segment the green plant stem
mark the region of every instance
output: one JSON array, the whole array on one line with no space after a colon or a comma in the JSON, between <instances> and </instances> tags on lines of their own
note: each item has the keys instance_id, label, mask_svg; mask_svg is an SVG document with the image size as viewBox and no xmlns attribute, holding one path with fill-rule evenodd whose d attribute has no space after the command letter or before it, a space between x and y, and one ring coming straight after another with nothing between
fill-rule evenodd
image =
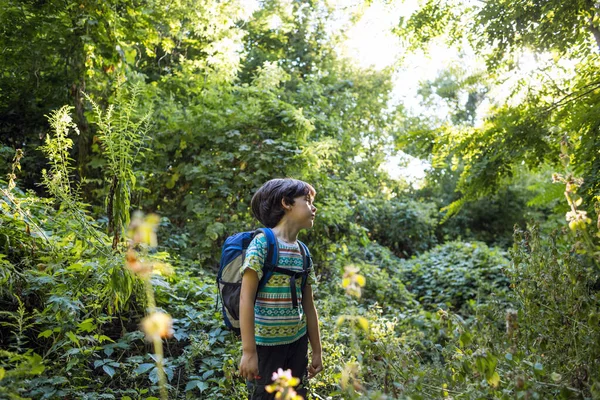
<instances>
[{"instance_id":1,"label":"green plant stem","mask_svg":"<svg viewBox=\"0 0 600 400\"><path fill-rule=\"evenodd\" d=\"M166 375L164 369L164 353L161 337L153 336L153 343L156 359L156 363L158 371L159 385L160 394L162 400L168 400L168 394L166 386ZM153 288L150 279L150 274L148 277L144 278L144 282L146 291L146 296L148 304L148 314L156 313L156 307Z\"/></svg>"}]
</instances>

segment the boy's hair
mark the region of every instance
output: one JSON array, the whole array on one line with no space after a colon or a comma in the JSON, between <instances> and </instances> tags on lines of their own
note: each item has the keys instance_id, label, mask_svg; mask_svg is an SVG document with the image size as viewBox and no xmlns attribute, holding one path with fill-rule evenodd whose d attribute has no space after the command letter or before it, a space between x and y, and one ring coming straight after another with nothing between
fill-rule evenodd
<instances>
[{"instance_id":1,"label":"boy's hair","mask_svg":"<svg viewBox=\"0 0 600 400\"><path fill-rule=\"evenodd\" d=\"M314 188L309 184L303 181L289 178L283 179L273 179L265 183L261 187L254 195L251 201L251 209L253 214L265 227L272 228L278 224L284 215L285 211L282 205L282 198L286 204L293 205L296 197L309 195L313 198L316 193Z\"/></svg>"}]
</instances>

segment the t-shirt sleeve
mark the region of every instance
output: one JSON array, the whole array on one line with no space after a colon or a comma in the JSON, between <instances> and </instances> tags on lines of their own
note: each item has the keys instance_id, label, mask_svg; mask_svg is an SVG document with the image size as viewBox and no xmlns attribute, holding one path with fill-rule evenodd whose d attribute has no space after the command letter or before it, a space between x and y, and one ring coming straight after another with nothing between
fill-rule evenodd
<instances>
[{"instance_id":1,"label":"t-shirt sleeve","mask_svg":"<svg viewBox=\"0 0 600 400\"><path fill-rule=\"evenodd\" d=\"M251 269L257 272L259 281L263 275L263 271L264 261L267 255L267 241L265 235L261 233L254 237L254 238L248 246L243 264L239 272L243 275L246 269Z\"/></svg>"}]
</instances>

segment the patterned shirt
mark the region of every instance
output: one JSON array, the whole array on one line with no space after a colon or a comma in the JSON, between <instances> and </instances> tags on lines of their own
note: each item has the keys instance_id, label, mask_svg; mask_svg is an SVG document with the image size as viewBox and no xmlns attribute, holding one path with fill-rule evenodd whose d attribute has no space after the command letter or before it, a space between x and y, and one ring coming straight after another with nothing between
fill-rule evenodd
<instances>
[{"instance_id":1,"label":"patterned shirt","mask_svg":"<svg viewBox=\"0 0 600 400\"><path fill-rule=\"evenodd\" d=\"M269 280L262 289L258 291L254 308L255 318L255 339L257 345L272 346L292 343L306 334L306 321L301 302L302 298L301 285L301 279L296 279L296 288L298 303L298 308L293 308L292 299L290 291L290 276L275 271ZM260 233L253 240L247 248L245 259L241 269L242 274L249 268L257 272L259 280L262 279L264 262L267 254L267 240L264 234ZM290 244L277 239L279 252L278 267L296 272L303 272L303 259L298 243ZM314 285L316 281L314 269L310 270L306 284Z\"/></svg>"}]
</instances>

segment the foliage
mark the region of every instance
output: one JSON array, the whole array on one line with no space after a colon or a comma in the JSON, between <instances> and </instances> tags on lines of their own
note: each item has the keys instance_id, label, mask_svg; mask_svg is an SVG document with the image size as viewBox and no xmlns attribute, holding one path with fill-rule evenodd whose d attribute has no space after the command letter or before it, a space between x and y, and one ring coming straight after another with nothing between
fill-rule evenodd
<instances>
[{"instance_id":1,"label":"foliage","mask_svg":"<svg viewBox=\"0 0 600 400\"><path fill-rule=\"evenodd\" d=\"M452 159L463 165L456 189L461 196L445 208L448 217L457 213L465 204L496 192L505 186L523 165L535 173L546 165L560 166L560 146L565 140L572 144L576 173L584 179L583 194L588 203L598 190L597 170L598 156L591 146L597 146L597 117L591 111L598 105L598 10L591 2L531 1L512 0L474 3L459 1L428 1L410 17L401 22L398 33L418 48L423 48L435 38L439 37L450 43L467 46L478 53L473 62L482 59L487 62L487 71L478 72L489 89L489 93L510 91L508 98L499 100L487 95L490 106L484 122L472 128L446 124L440 127L430 123L409 125L399 144L409 142L408 138L414 138L425 144L408 146L413 148L430 149L434 162ZM533 54L537 59L535 68L529 72L524 71L521 59ZM465 91L469 91L469 86L458 75L454 81Z\"/></svg>"},{"instance_id":2,"label":"foliage","mask_svg":"<svg viewBox=\"0 0 600 400\"><path fill-rule=\"evenodd\" d=\"M105 179L109 183L109 190L105 201L108 218L108 232L113 234L113 249L116 249L118 244L130 222L129 215L131 203L131 196L135 186L136 179L133 166L145 140L150 121L151 111L138 118L133 114L138 112L141 87L139 85L120 89L113 104L103 113L99 106L88 95L87 97L94 109L97 124L99 129L98 138L103 149L102 153L106 159L105 168Z\"/></svg>"},{"instance_id":3,"label":"foliage","mask_svg":"<svg viewBox=\"0 0 600 400\"><path fill-rule=\"evenodd\" d=\"M356 210L358 220L361 225L369 229L369 238L392 250L399 257L406 258L420 254L429 249L436 243L435 231L438 223L437 219L438 213L434 204L429 204L408 199L366 199L360 201Z\"/></svg>"},{"instance_id":4,"label":"foliage","mask_svg":"<svg viewBox=\"0 0 600 400\"><path fill-rule=\"evenodd\" d=\"M241 2L195 1L0 1L0 43L3 49L0 106L0 169L9 176L0 182L0 397L14 398L151 399L160 394L172 398L245 399L246 387L236 373L241 350L238 339L224 330L215 302L214 269L224 237L255 226L248 207L252 193L268 178L290 175L311 182L317 189L318 224L300 238L309 243L320 279L315 295L322 325L325 370L310 385L311 398L431 399L436 398L592 398L600 396L598 333L598 235L593 201L598 194L598 67L593 51L596 10L581 2L492 1L475 3L428 1L399 28L418 47L444 32L455 45L466 39L487 59L489 69L470 71L455 65L419 88L423 107L445 109L445 116L411 115L401 106L391 108L392 70L361 69L339 55L345 26L336 31L336 9L327 2L263 1L250 18ZM516 65L512 56L525 47L556 52L557 60L518 84L511 101L495 104L490 94ZM407 192L404 182L391 181L381 167L393 145L433 163L424 188ZM158 213L158 242L146 231L153 248L128 253L120 238L134 207ZM172 316L172 329L154 331L154 348L164 346L162 355L146 342L139 324L147 313ZM525 216L544 219L544 229L563 223L565 214L570 228L548 234L533 225L523 230ZM519 224L510 254L479 241L506 246L513 224ZM438 208L455 212L462 206L462 214L438 224ZM550 176L565 159L566 172L553 178L567 187L550 183ZM490 117L481 122L480 106L491 99ZM576 74L563 61L579 61ZM144 281L131 272L144 270Z\"/></svg>"},{"instance_id":5,"label":"foliage","mask_svg":"<svg viewBox=\"0 0 600 400\"><path fill-rule=\"evenodd\" d=\"M516 302L518 313L518 350L522 357L530 348L540 355L545 354L544 364L549 371L556 371L555 382L585 393L593 392L596 396L600 387L600 379L594 371L598 371L599 348L597 341L599 326L598 292L600 279L593 255L577 249L581 245L573 244L568 233L557 231L546 237L542 236L535 225L528 229L517 231L515 244L512 253L514 268L511 272L512 280L519 283L515 291ZM574 239L581 240L581 234L577 234Z\"/></svg>"},{"instance_id":6,"label":"foliage","mask_svg":"<svg viewBox=\"0 0 600 400\"><path fill-rule=\"evenodd\" d=\"M85 116L84 92L101 99L107 99L114 94L119 78L124 75L134 79L144 77L155 82L184 66L193 64L201 78L209 73L221 80L232 80L238 68L239 56L235 50L243 34L236 23L244 18L244 10L240 2L208 1L200 5L191 0L173 2L161 0L150 2L134 2L119 0L102 1L90 0L86 2L54 0L44 2L3 0L0 4L0 18L5 22L0 33L2 48L7 50L1 62L1 69L5 72L0 80L3 93L0 102L0 129L11 147L25 148L28 188L38 181L42 163L35 151L48 125L42 116L66 103L75 107L75 120L81 133L74 146L77 150L78 172L85 176L91 173L85 168L90 156L94 133Z\"/></svg>"},{"instance_id":7,"label":"foliage","mask_svg":"<svg viewBox=\"0 0 600 400\"><path fill-rule=\"evenodd\" d=\"M414 44L426 44L446 31L451 41L459 41L462 36L466 37L477 50L489 52L488 56L490 64L497 64L516 55L522 48L533 48L542 51L554 50L561 54L576 54L585 56L597 50L599 43L598 31L599 27L598 10L593 3L581 0L566 3L559 0L543 1L497 0L476 4L461 0L442 2L435 0L427 0L418 11L407 19L402 21L398 29L399 34L409 37Z\"/></svg>"},{"instance_id":8,"label":"foliage","mask_svg":"<svg viewBox=\"0 0 600 400\"><path fill-rule=\"evenodd\" d=\"M404 263L401 278L407 287L426 308L435 310L439 308L448 309L463 315L470 315L473 307L477 304L489 302L493 299L504 300L508 288L509 282L505 275L505 270L508 266L508 261L504 252L498 249L490 249L484 243L478 242L467 243L459 242L448 242Z\"/></svg>"},{"instance_id":9,"label":"foliage","mask_svg":"<svg viewBox=\"0 0 600 400\"><path fill-rule=\"evenodd\" d=\"M110 240L90 221L83 208L78 211L81 218L75 218L69 206L55 210L48 205L34 200L31 194L25 198L17 192L8 202L3 201L2 226L6 238L15 239L4 244L21 250L22 255L14 258L2 255L2 273L7 287L14 288L11 292L2 292L3 313L0 317L0 331L10 351L2 354L10 359L2 364L4 393L13 398L27 397L44 398L66 397L93 398L100 396L137 396L156 392L159 371L152 362L155 355L148 353L137 327L146 306L144 288L125 267L123 256L110 252ZM174 331L174 341L163 364L168 381L173 381L174 373L194 375L195 367L185 367L196 362L194 347L198 347L190 337L203 330L197 323L205 320L211 327L218 324L212 307L212 284L192 277L182 271L182 279L152 276L158 304L167 308L177 319ZM69 184L68 176L56 173L70 170L68 158L58 157L47 182L53 192L76 204L81 204ZM202 391L207 389L207 383L224 361L206 358L199 367L205 369L195 387L188 387L188 392L198 387ZM48 137L47 144L49 154L62 154L70 143L64 134L58 140ZM43 221L46 241L39 240L23 227L31 221ZM211 329L205 343L225 343L226 334L219 329ZM55 115L57 121L69 122L65 109ZM196 310L188 304L188 299L197 304L211 304ZM91 231L98 240L88 241L81 237ZM151 258L166 260L169 255L156 253ZM218 395L221 386L217 384L211 392ZM63 125L54 125L57 132Z\"/></svg>"}]
</instances>

